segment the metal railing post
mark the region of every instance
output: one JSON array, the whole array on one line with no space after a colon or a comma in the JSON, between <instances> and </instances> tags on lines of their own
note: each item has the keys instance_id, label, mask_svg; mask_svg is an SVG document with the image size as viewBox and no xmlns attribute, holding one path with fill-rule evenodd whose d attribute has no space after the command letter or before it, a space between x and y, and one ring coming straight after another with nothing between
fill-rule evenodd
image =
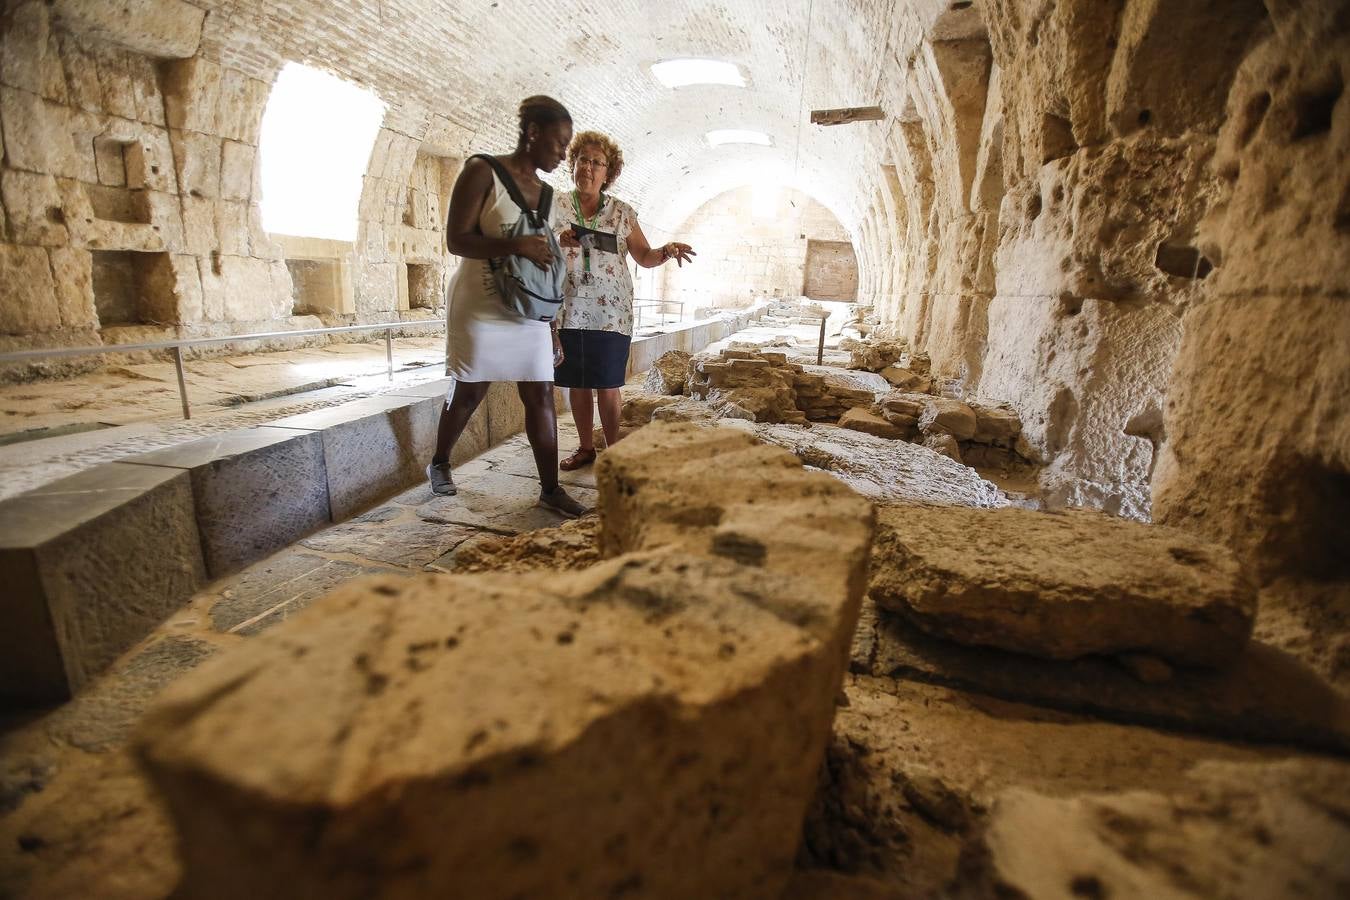
<instances>
[{"instance_id":1,"label":"metal railing post","mask_svg":"<svg viewBox=\"0 0 1350 900\"><path fill-rule=\"evenodd\" d=\"M385 338L387 362L387 377L391 382L393 378L392 336L392 328L387 328Z\"/></svg>"},{"instance_id":2,"label":"metal railing post","mask_svg":"<svg viewBox=\"0 0 1350 900\"><path fill-rule=\"evenodd\" d=\"M820 324L820 328L817 358L817 365L823 365L823 353L826 334L826 330L827 318L822 318Z\"/></svg>"},{"instance_id":3,"label":"metal railing post","mask_svg":"<svg viewBox=\"0 0 1350 900\"><path fill-rule=\"evenodd\" d=\"M183 415L184 420L191 420L190 405L185 380L184 366L181 346L176 345L172 348Z\"/></svg>"}]
</instances>

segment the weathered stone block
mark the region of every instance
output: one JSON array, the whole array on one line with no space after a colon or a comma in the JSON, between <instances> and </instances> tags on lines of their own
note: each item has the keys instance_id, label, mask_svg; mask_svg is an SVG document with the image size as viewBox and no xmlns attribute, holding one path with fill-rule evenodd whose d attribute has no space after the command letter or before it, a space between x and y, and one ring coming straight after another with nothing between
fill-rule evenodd
<instances>
[{"instance_id":1,"label":"weathered stone block","mask_svg":"<svg viewBox=\"0 0 1350 900\"><path fill-rule=\"evenodd\" d=\"M273 427L322 432L324 459L332 521L341 522L424 477L424 468L434 451L436 429L442 400L433 398L417 401L408 398L377 396L351 402L340 406L281 419L272 423Z\"/></svg>"},{"instance_id":2,"label":"weathered stone block","mask_svg":"<svg viewBox=\"0 0 1350 900\"><path fill-rule=\"evenodd\" d=\"M958 440L970 440L975 436L977 425L976 415L968 405L958 400L939 397L932 397L927 399L919 418L919 427L926 434L948 434Z\"/></svg>"},{"instance_id":3,"label":"weathered stone block","mask_svg":"<svg viewBox=\"0 0 1350 900\"><path fill-rule=\"evenodd\" d=\"M207 570L211 577L218 578L290 545L331 521L322 435L283 428L259 427L195 441L184 445L129 457L128 463L189 470L197 520Z\"/></svg>"},{"instance_id":4,"label":"weathered stone block","mask_svg":"<svg viewBox=\"0 0 1350 900\"><path fill-rule=\"evenodd\" d=\"M634 435L605 455L606 511L620 518L609 549L631 553L576 573L374 579L344 587L278 628L218 657L168 689L140 725L137 749L164 794L179 831L186 894L236 897L282 883L298 893L343 897L454 895L488 898L566 893L587 897L636 891L647 897L778 897L788 876L821 761L866 572L872 515L867 504L825 476L804 472L791 457L734 432L654 426ZM716 490L691 496L685 479L721 471ZM772 487L773 522L764 519L757 487ZM501 666L503 649L529 660L528 666ZM706 507L723 513L707 523L693 515ZM319 833L294 825L315 816Z\"/></svg>"},{"instance_id":5,"label":"weathered stone block","mask_svg":"<svg viewBox=\"0 0 1350 900\"><path fill-rule=\"evenodd\" d=\"M859 407L850 409L841 416L838 423L840 427L870 434L879 437L891 439L904 439L906 431L885 419Z\"/></svg>"},{"instance_id":6,"label":"weathered stone block","mask_svg":"<svg viewBox=\"0 0 1350 900\"><path fill-rule=\"evenodd\" d=\"M670 350L654 361L643 384L644 390L650 393L664 395L678 395L683 393L685 380L689 370L691 355L683 350Z\"/></svg>"},{"instance_id":7,"label":"weathered stone block","mask_svg":"<svg viewBox=\"0 0 1350 900\"><path fill-rule=\"evenodd\" d=\"M220 186L221 198L229 200L247 200L251 197L256 153L255 147L227 139L223 144L220 169Z\"/></svg>"},{"instance_id":8,"label":"weathered stone block","mask_svg":"<svg viewBox=\"0 0 1350 900\"><path fill-rule=\"evenodd\" d=\"M0 86L0 119L3 123L3 134L6 162L11 168L76 178L80 172L73 145L67 109L26 91Z\"/></svg>"},{"instance_id":9,"label":"weathered stone block","mask_svg":"<svg viewBox=\"0 0 1350 900\"><path fill-rule=\"evenodd\" d=\"M53 330L60 327L61 321L47 250L41 247L0 244L0 285L4 285L3 296L0 300L0 334L26 334Z\"/></svg>"},{"instance_id":10,"label":"weathered stone block","mask_svg":"<svg viewBox=\"0 0 1350 900\"><path fill-rule=\"evenodd\" d=\"M200 43L206 11L183 0L137 0L133 3L102 0L58 0L53 5L53 13L61 23L75 32L108 41L152 57L178 59L194 56Z\"/></svg>"},{"instance_id":11,"label":"weathered stone block","mask_svg":"<svg viewBox=\"0 0 1350 900\"><path fill-rule=\"evenodd\" d=\"M1055 659L1071 659L1089 654L1152 653L1183 665L1221 665L1239 654L1250 636L1256 609L1256 594L1230 551L1175 529L1144 525L1090 512L1054 514L1012 508L990 511L915 506L882 512L871 593L878 605L904 613L924 630L960 642L995 647Z\"/></svg>"},{"instance_id":12,"label":"weathered stone block","mask_svg":"<svg viewBox=\"0 0 1350 900\"><path fill-rule=\"evenodd\" d=\"M973 440L980 443L995 443L1006 445L1012 442L1021 432L1021 422L1016 412L1006 408L972 405L976 418L976 430Z\"/></svg>"},{"instance_id":13,"label":"weathered stone block","mask_svg":"<svg viewBox=\"0 0 1350 900\"><path fill-rule=\"evenodd\" d=\"M189 480L182 471L116 463L100 465L0 503L0 576L9 587L0 622L0 695L31 701L60 699L71 695L154 627L200 586L205 578Z\"/></svg>"},{"instance_id":14,"label":"weathered stone block","mask_svg":"<svg viewBox=\"0 0 1350 900\"><path fill-rule=\"evenodd\" d=\"M0 177L0 191L8 217L13 242L22 244L61 247L69 242L60 192L53 176L6 169Z\"/></svg>"},{"instance_id":15,"label":"weathered stone block","mask_svg":"<svg viewBox=\"0 0 1350 900\"><path fill-rule=\"evenodd\" d=\"M98 323L92 281L92 257L89 251L70 247L56 247L48 250L55 289L57 304L63 328L82 328L97 327Z\"/></svg>"}]
</instances>

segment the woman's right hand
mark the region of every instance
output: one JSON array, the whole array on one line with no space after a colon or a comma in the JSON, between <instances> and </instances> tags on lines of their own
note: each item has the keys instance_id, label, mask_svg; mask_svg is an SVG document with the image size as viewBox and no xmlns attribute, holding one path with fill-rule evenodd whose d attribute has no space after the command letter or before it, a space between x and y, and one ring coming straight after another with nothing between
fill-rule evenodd
<instances>
[{"instance_id":1,"label":"woman's right hand","mask_svg":"<svg viewBox=\"0 0 1350 900\"><path fill-rule=\"evenodd\" d=\"M546 270L551 266L554 257L548 241L543 235L530 235L516 238L513 254L524 257L532 261L541 269Z\"/></svg>"}]
</instances>

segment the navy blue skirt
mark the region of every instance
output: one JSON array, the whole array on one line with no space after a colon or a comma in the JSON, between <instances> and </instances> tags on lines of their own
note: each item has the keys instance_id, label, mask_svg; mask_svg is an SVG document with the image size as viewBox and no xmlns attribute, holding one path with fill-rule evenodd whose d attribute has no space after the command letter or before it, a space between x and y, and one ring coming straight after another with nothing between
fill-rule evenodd
<instances>
[{"instance_id":1,"label":"navy blue skirt","mask_svg":"<svg viewBox=\"0 0 1350 900\"><path fill-rule=\"evenodd\" d=\"M625 381L631 337L617 332L583 329L563 329L558 331L565 358L561 366L555 369L554 384L564 387L597 389L621 387Z\"/></svg>"}]
</instances>

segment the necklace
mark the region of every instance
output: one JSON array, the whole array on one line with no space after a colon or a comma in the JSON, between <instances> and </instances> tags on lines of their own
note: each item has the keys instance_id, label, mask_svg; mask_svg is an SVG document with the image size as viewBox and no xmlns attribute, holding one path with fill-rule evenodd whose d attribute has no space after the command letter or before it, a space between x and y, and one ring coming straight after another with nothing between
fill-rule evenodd
<instances>
[{"instance_id":1,"label":"necklace","mask_svg":"<svg viewBox=\"0 0 1350 900\"><path fill-rule=\"evenodd\" d=\"M593 231L598 223L599 216L604 205L604 196L602 191L599 195L599 201L594 215L588 220L582 212L579 197L579 191L574 189L572 197L577 218L583 227ZM592 282L591 267L591 244L593 240L592 236L586 235L581 240L583 260L583 269L582 282L588 284Z\"/></svg>"}]
</instances>

